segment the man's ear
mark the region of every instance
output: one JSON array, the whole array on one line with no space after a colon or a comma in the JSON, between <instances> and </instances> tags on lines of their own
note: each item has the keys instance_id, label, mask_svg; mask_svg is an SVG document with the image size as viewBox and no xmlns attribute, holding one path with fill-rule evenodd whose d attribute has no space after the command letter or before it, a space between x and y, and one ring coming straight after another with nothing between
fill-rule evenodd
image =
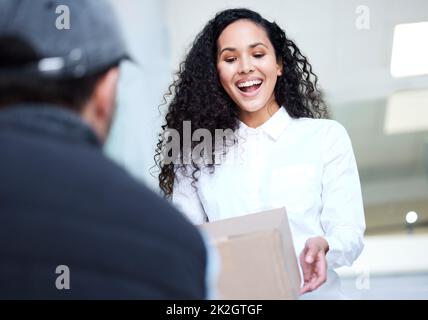
<instances>
[{"instance_id":1,"label":"man's ear","mask_svg":"<svg viewBox=\"0 0 428 320\"><path fill-rule=\"evenodd\" d=\"M116 97L117 86L119 78L119 70L117 67L109 70L105 75L100 78L95 86L94 90L93 99L95 110L95 115L98 119L102 120L109 119L113 116Z\"/></svg>"},{"instance_id":2,"label":"man's ear","mask_svg":"<svg viewBox=\"0 0 428 320\"><path fill-rule=\"evenodd\" d=\"M119 68L117 67L111 69L98 79L90 99L83 108L81 115L82 119L88 123L103 143L107 138L114 114L117 87L119 78Z\"/></svg>"}]
</instances>

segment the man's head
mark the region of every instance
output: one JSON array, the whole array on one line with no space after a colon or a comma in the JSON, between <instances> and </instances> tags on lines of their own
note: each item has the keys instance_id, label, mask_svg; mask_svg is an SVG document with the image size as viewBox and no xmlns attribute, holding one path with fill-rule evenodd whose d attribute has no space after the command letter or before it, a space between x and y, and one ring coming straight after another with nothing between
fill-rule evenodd
<instances>
[{"instance_id":1,"label":"man's head","mask_svg":"<svg viewBox=\"0 0 428 320\"><path fill-rule=\"evenodd\" d=\"M105 0L63 0L59 1L49 0L1 0L0 5L0 110L24 103L43 103L54 104L77 112L95 131L101 140L105 140L114 112L116 91L119 74L118 67L121 61L128 57L127 52L112 10Z\"/></svg>"}]
</instances>

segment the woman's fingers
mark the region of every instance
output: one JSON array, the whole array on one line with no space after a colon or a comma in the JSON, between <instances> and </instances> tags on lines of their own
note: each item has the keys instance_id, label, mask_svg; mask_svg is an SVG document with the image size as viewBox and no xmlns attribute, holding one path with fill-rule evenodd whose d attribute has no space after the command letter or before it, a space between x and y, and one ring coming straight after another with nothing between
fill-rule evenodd
<instances>
[{"instance_id":1,"label":"woman's fingers","mask_svg":"<svg viewBox=\"0 0 428 320\"><path fill-rule=\"evenodd\" d=\"M311 275L312 271L311 264L308 264L306 261L306 250L305 250L301 253L300 258L300 262L303 274L305 284L307 282L309 282Z\"/></svg>"},{"instance_id":2,"label":"woman's fingers","mask_svg":"<svg viewBox=\"0 0 428 320\"><path fill-rule=\"evenodd\" d=\"M304 284L302 288L300 290L300 294L303 294L307 292L311 291L311 281L313 277L314 270L312 263L307 263L306 261L307 255L306 253L307 249L303 250L300 256L300 262L302 270L304 280Z\"/></svg>"},{"instance_id":3,"label":"woman's fingers","mask_svg":"<svg viewBox=\"0 0 428 320\"><path fill-rule=\"evenodd\" d=\"M302 295L306 293L311 291L309 284L305 285L300 289L300 295Z\"/></svg>"},{"instance_id":4,"label":"woman's fingers","mask_svg":"<svg viewBox=\"0 0 428 320\"><path fill-rule=\"evenodd\" d=\"M327 264L325 256L325 252L321 250L315 250L309 247L302 251L300 258L301 265L304 278L304 286L300 289L300 294L302 294L315 290L325 282L327 278Z\"/></svg>"},{"instance_id":5,"label":"woman's fingers","mask_svg":"<svg viewBox=\"0 0 428 320\"><path fill-rule=\"evenodd\" d=\"M307 250L305 260L306 263L311 264L316 260L317 252L318 254L319 249L315 247L309 247Z\"/></svg>"},{"instance_id":6,"label":"woman's fingers","mask_svg":"<svg viewBox=\"0 0 428 320\"><path fill-rule=\"evenodd\" d=\"M316 289L326 282L327 278L327 264L324 252L320 251L317 256L317 262L315 268L316 275L317 275L312 284L312 290Z\"/></svg>"}]
</instances>

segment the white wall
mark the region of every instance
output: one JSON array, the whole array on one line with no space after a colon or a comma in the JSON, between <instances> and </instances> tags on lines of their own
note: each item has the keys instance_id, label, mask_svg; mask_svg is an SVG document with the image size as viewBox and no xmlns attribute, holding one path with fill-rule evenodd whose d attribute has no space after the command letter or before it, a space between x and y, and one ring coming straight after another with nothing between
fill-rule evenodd
<instances>
[{"instance_id":1,"label":"white wall","mask_svg":"<svg viewBox=\"0 0 428 320\"><path fill-rule=\"evenodd\" d=\"M355 262L352 267L344 267L336 270L342 279L342 291L349 299L428 299L428 257L427 253L428 241L428 235L397 235L393 236L376 236L366 237L365 242L365 247L361 255Z\"/></svg>"},{"instance_id":2,"label":"white wall","mask_svg":"<svg viewBox=\"0 0 428 320\"><path fill-rule=\"evenodd\" d=\"M350 278L342 279L342 291L347 299L376 300L405 300L409 299L414 300L428 300L428 273L414 274L402 273L404 274L398 274L383 276L372 276L366 287L361 287L359 278Z\"/></svg>"},{"instance_id":3,"label":"white wall","mask_svg":"<svg viewBox=\"0 0 428 320\"><path fill-rule=\"evenodd\" d=\"M159 0L111 0L116 9L133 58L137 61L137 65L126 63L123 67L123 71L119 86L118 111L106 149L107 153L124 165L135 176L144 181L155 189L158 181L149 175L149 168L153 165L154 147L161 123L158 107L162 100L162 95L168 84L171 73L169 63L170 62L167 32L164 23L164 2Z\"/></svg>"},{"instance_id":4,"label":"white wall","mask_svg":"<svg viewBox=\"0 0 428 320\"><path fill-rule=\"evenodd\" d=\"M364 273L368 273L372 275L382 276L394 274L411 273L428 273L428 256L427 252L428 244L428 235L411 234L407 235L370 236L365 238L365 246L363 251L359 258L355 261L352 267L344 267L337 270L340 275L346 277L358 276Z\"/></svg>"}]
</instances>

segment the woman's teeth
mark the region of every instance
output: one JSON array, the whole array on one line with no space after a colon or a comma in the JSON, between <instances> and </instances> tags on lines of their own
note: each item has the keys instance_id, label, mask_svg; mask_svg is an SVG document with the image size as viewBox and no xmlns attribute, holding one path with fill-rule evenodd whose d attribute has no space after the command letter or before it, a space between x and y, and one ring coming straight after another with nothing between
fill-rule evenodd
<instances>
[{"instance_id":1,"label":"woman's teeth","mask_svg":"<svg viewBox=\"0 0 428 320\"><path fill-rule=\"evenodd\" d=\"M263 82L260 80L251 80L253 81L249 81L243 82L238 84L238 88L245 88L250 87L252 86L261 84Z\"/></svg>"},{"instance_id":2,"label":"woman's teeth","mask_svg":"<svg viewBox=\"0 0 428 320\"><path fill-rule=\"evenodd\" d=\"M250 93L248 92L253 92L259 89L263 81L261 80L252 80L250 81L242 82L237 85L238 89L243 92Z\"/></svg>"}]
</instances>

